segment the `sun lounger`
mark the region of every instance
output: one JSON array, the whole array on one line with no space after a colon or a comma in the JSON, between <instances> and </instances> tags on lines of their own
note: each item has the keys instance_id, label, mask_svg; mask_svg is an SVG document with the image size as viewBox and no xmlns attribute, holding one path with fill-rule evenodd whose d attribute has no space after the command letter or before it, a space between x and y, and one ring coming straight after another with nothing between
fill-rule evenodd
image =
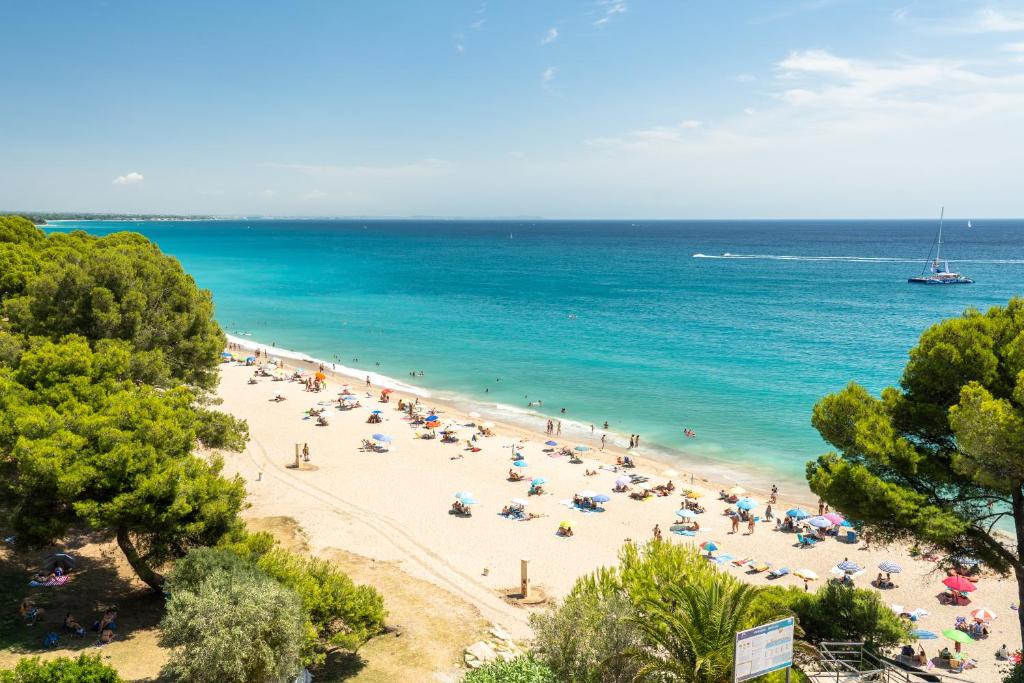
<instances>
[{"instance_id":1,"label":"sun lounger","mask_svg":"<svg viewBox=\"0 0 1024 683\"><path fill-rule=\"evenodd\" d=\"M733 566L742 567L750 563L754 562L753 558L743 558L741 559L733 560L732 562Z\"/></svg>"},{"instance_id":2,"label":"sun lounger","mask_svg":"<svg viewBox=\"0 0 1024 683\"><path fill-rule=\"evenodd\" d=\"M812 537L799 533L797 535L797 539L801 547L812 547L819 541Z\"/></svg>"},{"instance_id":3,"label":"sun lounger","mask_svg":"<svg viewBox=\"0 0 1024 683\"><path fill-rule=\"evenodd\" d=\"M768 574L768 578L775 579L788 575L790 571L787 567L782 567L777 569L771 570Z\"/></svg>"},{"instance_id":4,"label":"sun lounger","mask_svg":"<svg viewBox=\"0 0 1024 683\"><path fill-rule=\"evenodd\" d=\"M748 571L754 573L761 573L770 569L772 564L765 562L752 562L747 565Z\"/></svg>"}]
</instances>

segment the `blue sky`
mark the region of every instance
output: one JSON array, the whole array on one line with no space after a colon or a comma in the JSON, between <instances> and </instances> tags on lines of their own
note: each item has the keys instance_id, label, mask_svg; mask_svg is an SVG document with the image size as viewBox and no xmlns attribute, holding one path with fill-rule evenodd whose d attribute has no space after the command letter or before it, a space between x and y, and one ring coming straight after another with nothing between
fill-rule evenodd
<instances>
[{"instance_id":1,"label":"blue sky","mask_svg":"<svg viewBox=\"0 0 1024 683\"><path fill-rule=\"evenodd\" d=\"M1024 147L1024 2L823 0L702 2L683 0L342 1L338 0L138 1L53 0L4 3L0 11L0 85L8 100L0 110L0 209L177 212L259 215L502 216L679 218L932 216L943 203L956 216L1021 216Z\"/></svg>"}]
</instances>

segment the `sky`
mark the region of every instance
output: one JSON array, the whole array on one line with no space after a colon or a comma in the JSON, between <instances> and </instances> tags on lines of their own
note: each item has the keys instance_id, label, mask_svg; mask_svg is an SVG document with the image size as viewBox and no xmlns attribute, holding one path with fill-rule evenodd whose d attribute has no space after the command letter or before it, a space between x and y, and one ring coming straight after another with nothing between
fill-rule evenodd
<instances>
[{"instance_id":1,"label":"sky","mask_svg":"<svg viewBox=\"0 0 1024 683\"><path fill-rule=\"evenodd\" d=\"M0 166L0 210L93 211L295 216L421 216L591 218L799 218L932 217L943 204L952 216L1024 216L1024 2L829 0L486 0L176 0L170 3L123 0L0 2Z\"/></svg>"}]
</instances>

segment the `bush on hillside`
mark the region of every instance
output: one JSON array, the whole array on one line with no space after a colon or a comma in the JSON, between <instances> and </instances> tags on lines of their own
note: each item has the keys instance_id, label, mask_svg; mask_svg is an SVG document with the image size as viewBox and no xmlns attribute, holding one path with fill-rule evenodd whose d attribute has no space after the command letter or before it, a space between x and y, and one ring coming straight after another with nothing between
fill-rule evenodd
<instances>
[{"instance_id":1,"label":"bush on hillside","mask_svg":"<svg viewBox=\"0 0 1024 683\"><path fill-rule=\"evenodd\" d=\"M507 662L497 661L485 665L466 674L462 683L558 683L559 680L549 668L532 657L521 656Z\"/></svg>"},{"instance_id":2,"label":"bush on hillside","mask_svg":"<svg viewBox=\"0 0 1024 683\"><path fill-rule=\"evenodd\" d=\"M28 658L20 660L13 670L0 671L0 683L123 683L123 680L113 668L103 663L99 656L90 656L83 654L74 659L64 657L43 661L38 658Z\"/></svg>"}]
</instances>

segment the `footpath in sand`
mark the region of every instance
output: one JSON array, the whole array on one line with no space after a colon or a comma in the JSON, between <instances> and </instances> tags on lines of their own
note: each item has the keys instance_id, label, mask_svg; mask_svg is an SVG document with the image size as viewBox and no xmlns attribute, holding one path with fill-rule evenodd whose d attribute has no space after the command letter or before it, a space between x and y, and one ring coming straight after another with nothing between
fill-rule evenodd
<instances>
[{"instance_id":1,"label":"footpath in sand","mask_svg":"<svg viewBox=\"0 0 1024 683\"><path fill-rule=\"evenodd\" d=\"M753 558L792 570L776 584L803 586L795 571L808 568L824 582L836 564L847 558L866 569L856 584L867 588L885 559L900 564L903 572L893 576L898 587L881 591L884 602L921 615L913 627L939 633L941 638L921 642L930 658L951 642L940 635L972 610L983 606L997 612L990 637L963 648L979 665L963 674L967 680L992 681L1000 678L994 652L1004 641L1011 650L1020 649L1015 582L985 575L965 608L939 604L944 576L933 563L911 558L906 547L878 548L828 539L811 548L798 548L795 534L776 531L773 523L760 522L751 536L744 525L734 535L717 491L733 483L695 482L657 462L641 459L630 473L646 475L652 485L674 480L674 494L638 501L613 491L614 481L625 473L612 471L616 453L590 450L579 465L545 450L546 435L498 424L493 437L478 439L479 453L465 448L473 428L461 429L459 443L414 438L417 430L397 408L397 401L417 398L395 391L389 403L378 402L379 388L365 388L365 382L329 374L327 391L308 393L302 383L264 379L248 384L254 368L225 362L218 392L223 401L220 408L248 421L252 438L243 453L226 455L226 470L246 478L252 516L292 516L307 533L313 552L338 549L397 565L404 571L476 606L481 616L520 638L529 638L528 611L505 600L502 594L519 586L520 559L528 560L532 584L555 598L566 594L578 576L616 562L617 552L626 540L647 541L657 523L668 541L698 545L710 539L734 559ZM691 488L703 490L700 532L691 538L668 533L684 500L679 492ZM350 382L363 407L343 412L328 406L328 426L319 426L305 412L336 400L343 382ZM546 477L546 495L530 496L526 510L540 517L528 521L512 521L499 514L512 498L526 499L531 477ZM602 512L583 512L566 504L580 490L591 490L610 496ZM812 512L810 492L781 490L775 513L800 505ZM448 514L457 491L470 491L478 502L469 519ZM420 400L444 419L471 425L471 417L431 399ZM765 573L751 574L727 561L720 566L739 577L761 586L772 582ZM377 432L391 437L387 452L363 451L361 442ZM524 481L508 482L514 447L525 456ZM308 444L311 456L309 469L291 469L297 444ZM561 521L571 522L575 536L568 538L555 534ZM380 424L367 424L371 410L382 410ZM309 368L301 363L289 362L289 370ZM945 672L945 664L936 659L936 670ZM763 506L766 497L752 494Z\"/></svg>"}]
</instances>

